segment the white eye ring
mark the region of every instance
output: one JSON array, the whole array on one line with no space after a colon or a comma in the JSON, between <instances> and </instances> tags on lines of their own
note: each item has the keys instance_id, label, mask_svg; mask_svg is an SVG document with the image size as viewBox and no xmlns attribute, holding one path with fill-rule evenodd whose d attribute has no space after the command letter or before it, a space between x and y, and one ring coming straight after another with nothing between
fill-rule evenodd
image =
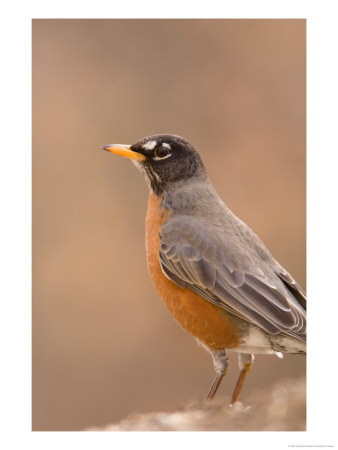
<instances>
[{"instance_id":1,"label":"white eye ring","mask_svg":"<svg viewBox=\"0 0 338 450\"><path fill-rule=\"evenodd\" d=\"M155 149L153 158L152 159L156 161L163 160L171 156L170 148L169 146L164 144ZM158 151L161 151L159 150L164 150L168 152L168 153L163 156L158 156Z\"/></svg>"},{"instance_id":2,"label":"white eye ring","mask_svg":"<svg viewBox=\"0 0 338 450\"><path fill-rule=\"evenodd\" d=\"M163 160L168 158L172 155L171 154L170 152L169 154L163 157L160 157L154 156L152 159L156 161Z\"/></svg>"}]
</instances>

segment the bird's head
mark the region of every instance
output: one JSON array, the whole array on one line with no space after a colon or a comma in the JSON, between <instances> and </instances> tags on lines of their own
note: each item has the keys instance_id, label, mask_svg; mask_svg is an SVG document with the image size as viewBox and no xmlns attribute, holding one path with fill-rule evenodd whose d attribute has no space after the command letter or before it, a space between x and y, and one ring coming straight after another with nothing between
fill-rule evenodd
<instances>
[{"instance_id":1,"label":"bird's head","mask_svg":"<svg viewBox=\"0 0 338 450\"><path fill-rule=\"evenodd\" d=\"M160 134L147 137L132 145L124 145L116 144L104 146L103 149L110 152L130 158L144 173L147 181L149 185L156 195L160 195L166 190L176 183L198 177L202 178L206 178L206 172L200 156L190 143L178 136L167 134Z\"/></svg>"}]
</instances>

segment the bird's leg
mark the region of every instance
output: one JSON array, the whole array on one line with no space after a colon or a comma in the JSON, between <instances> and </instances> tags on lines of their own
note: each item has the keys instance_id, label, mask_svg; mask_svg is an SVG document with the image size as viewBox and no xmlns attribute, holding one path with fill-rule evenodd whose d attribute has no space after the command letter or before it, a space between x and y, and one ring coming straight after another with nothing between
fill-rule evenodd
<instances>
[{"instance_id":1,"label":"bird's leg","mask_svg":"<svg viewBox=\"0 0 338 450\"><path fill-rule=\"evenodd\" d=\"M212 400L221 382L227 371L228 365L228 357L224 349L219 349L221 350L216 350L212 352L212 356L215 370L216 372L216 376L214 380L207 396L207 400Z\"/></svg>"},{"instance_id":2,"label":"bird's leg","mask_svg":"<svg viewBox=\"0 0 338 450\"><path fill-rule=\"evenodd\" d=\"M252 366L254 359L254 355L252 354L239 353L239 360L240 374L234 391L232 397L230 404L231 407L237 400L241 391L246 376L250 370Z\"/></svg>"}]
</instances>

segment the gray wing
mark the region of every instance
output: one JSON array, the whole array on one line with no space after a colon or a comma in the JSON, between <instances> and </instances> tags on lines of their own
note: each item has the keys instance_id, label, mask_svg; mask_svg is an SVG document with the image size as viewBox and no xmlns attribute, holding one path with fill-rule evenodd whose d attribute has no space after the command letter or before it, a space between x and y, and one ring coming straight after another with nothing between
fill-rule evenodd
<instances>
[{"instance_id":1,"label":"gray wing","mask_svg":"<svg viewBox=\"0 0 338 450\"><path fill-rule=\"evenodd\" d=\"M305 294L292 278L272 257L257 237L249 228L245 229L246 233L250 232L250 241L246 238L245 233L234 233L231 238L217 229L207 225L202 229L191 217L183 216L172 219L163 225L160 238L160 261L162 270L167 277L182 288L188 287L209 301L273 334L284 333L302 340L306 339Z\"/></svg>"}]
</instances>

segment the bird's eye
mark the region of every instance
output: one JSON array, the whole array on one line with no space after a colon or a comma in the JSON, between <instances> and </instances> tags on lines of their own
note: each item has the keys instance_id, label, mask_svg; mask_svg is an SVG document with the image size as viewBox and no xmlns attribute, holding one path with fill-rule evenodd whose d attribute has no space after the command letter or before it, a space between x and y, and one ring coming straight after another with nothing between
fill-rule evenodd
<instances>
[{"instance_id":1,"label":"bird's eye","mask_svg":"<svg viewBox=\"0 0 338 450\"><path fill-rule=\"evenodd\" d=\"M170 149L164 146L159 146L155 149L154 154L155 159L161 159L170 155Z\"/></svg>"}]
</instances>

